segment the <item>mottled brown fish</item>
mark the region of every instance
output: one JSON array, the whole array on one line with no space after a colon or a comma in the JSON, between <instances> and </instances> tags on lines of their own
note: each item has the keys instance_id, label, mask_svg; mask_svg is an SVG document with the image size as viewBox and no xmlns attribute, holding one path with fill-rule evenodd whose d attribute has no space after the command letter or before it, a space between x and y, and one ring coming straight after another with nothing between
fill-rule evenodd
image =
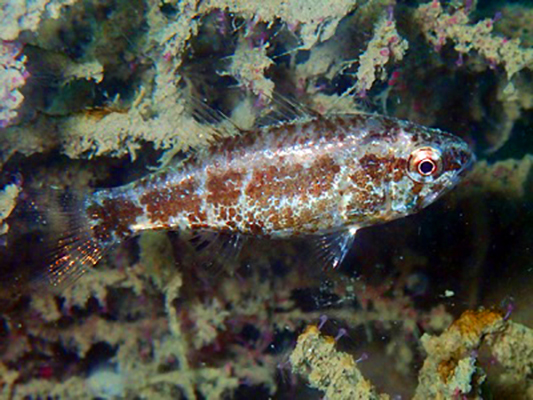
<instances>
[{"instance_id":1,"label":"mottled brown fish","mask_svg":"<svg viewBox=\"0 0 533 400\"><path fill-rule=\"evenodd\" d=\"M78 230L62 243L62 252L50 269L56 280L72 273L78 274L98 262L105 250L114 244L145 230L178 230L223 232L238 235L257 235L276 238L311 235L333 267L340 263L359 228L393 220L419 211L455 185L471 167L474 157L467 143L454 135L392 118L367 114L316 116L255 129L235 138L222 140L211 148L194 154L179 168L168 168L121 187L97 190L78 203Z\"/></svg>"}]
</instances>

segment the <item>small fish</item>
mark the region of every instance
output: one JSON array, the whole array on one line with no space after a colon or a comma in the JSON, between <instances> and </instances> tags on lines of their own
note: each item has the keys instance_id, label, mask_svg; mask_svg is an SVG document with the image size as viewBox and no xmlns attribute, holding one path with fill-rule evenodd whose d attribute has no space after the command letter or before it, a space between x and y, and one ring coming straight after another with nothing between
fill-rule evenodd
<instances>
[{"instance_id":1,"label":"small fish","mask_svg":"<svg viewBox=\"0 0 533 400\"><path fill-rule=\"evenodd\" d=\"M289 122L282 122L251 130L238 137L222 140L207 150L196 152L178 168L168 168L121 187L97 190L81 198L73 197L68 206L69 214L75 216L75 228L60 244L60 254L49 268L54 282L58 282L72 274L79 275L98 262L111 246L145 230L167 230L220 232L235 235L256 235L273 238L281 238L307 235L312 238L325 261L334 267L338 266L352 243L356 231L361 228L389 221L415 213L433 202L459 182L474 162L474 155L466 143L454 135L385 116L366 114L314 116Z\"/></svg>"}]
</instances>

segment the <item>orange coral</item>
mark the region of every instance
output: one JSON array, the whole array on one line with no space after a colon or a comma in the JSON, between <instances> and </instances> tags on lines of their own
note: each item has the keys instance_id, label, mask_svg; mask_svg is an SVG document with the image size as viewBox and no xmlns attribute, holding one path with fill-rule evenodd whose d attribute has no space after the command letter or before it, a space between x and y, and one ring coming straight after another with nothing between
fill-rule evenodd
<instances>
[{"instance_id":1,"label":"orange coral","mask_svg":"<svg viewBox=\"0 0 533 400\"><path fill-rule=\"evenodd\" d=\"M465 341L470 343L479 340L481 335L485 333L493 327L496 322L500 321L504 318L500 312L492 310L483 310L476 310L478 311L469 310L465 311L460 317L460 318L453 323L449 329L451 330L455 329L459 331Z\"/></svg>"}]
</instances>

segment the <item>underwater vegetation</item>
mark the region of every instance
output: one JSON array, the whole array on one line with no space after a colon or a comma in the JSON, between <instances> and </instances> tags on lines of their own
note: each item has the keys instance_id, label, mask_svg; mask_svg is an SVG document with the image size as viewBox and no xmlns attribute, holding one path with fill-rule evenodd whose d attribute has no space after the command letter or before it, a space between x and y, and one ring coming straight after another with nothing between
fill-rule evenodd
<instances>
[{"instance_id":1,"label":"underwater vegetation","mask_svg":"<svg viewBox=\"0 0 533 400\"><path fill-rule=\"evenodd\" d=\"M307 398L533 399L532 227L533 101L533 7L526 2L484 1L271 1L39 0L5 2L0 9L0 340L0 397L8 399L143 399ZM215 244L201 250L185 232L145 232L116 246L90 271L66 285L51 286L42 277L47 266L49 242L69 224L58 215L55 191L83 192L93 188L111 188L134 181L165 165L178 169L182 160L227 136L239 136L239 129L290 118L300 106L323 114L373 112L450 132L468 143L479 159L473 170L457 188L414 216L360 230L344 262L336 269L324 268L304 238L291 240L252 239L237 257ZM38 196L40 208L27 210L28 197Z\"/></svg>"}]
</instances>

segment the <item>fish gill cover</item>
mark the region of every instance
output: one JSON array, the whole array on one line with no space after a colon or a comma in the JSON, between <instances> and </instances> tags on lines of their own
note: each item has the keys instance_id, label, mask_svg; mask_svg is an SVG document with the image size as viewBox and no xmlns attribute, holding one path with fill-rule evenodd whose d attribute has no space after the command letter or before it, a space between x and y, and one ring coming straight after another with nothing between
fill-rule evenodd
<instances>
[{"instance_id":1,"label":"fish gill cover","mask_svg":"<svg viewBox=\"0 0 533 400\"><path fill-rule=\"evenodd\" d=\"M0 202L1 264L0 315L0 392L4 398L267 398L322 398L412 398L532 398L533 345L531 304L531 136L533 41L530 28L533 11L527 3L459 1L400 2L388 1L117 1L42 0L30 2L7 1L0 10ZM191 154L197 154L224 137L293 118L304 107L323 115L371 112L450 132L468 143L479 157L475 169L458 188L416 216L360 231L342 266L324 271L305 241L254 241L235 256L232 242L199 238L183 241L184 233L146 232L112 249L94 269L59 290L41 284L39 263L46 263L46 231L66 232L72 223L61 211L71 198L93 188L114 187L136 181L164 163L176 172ZM36 209L26 209L33 199L38 199Z\"/></svg>"}]
</instances>

